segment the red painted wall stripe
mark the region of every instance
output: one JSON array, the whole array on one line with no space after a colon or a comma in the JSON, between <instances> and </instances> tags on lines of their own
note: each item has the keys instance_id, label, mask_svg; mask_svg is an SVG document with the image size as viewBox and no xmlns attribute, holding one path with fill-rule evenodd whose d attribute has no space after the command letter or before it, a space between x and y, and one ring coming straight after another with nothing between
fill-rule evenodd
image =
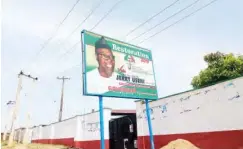
<instances>
[{"instance_id":1,"label":"red painted wall stripe","mask_svg":"<svg viewBox=\"0 0 243 149\"><path fill-rule=\"evenodd\" d=\"M183 139L189 141L193 144L201 149L243 149L243 130L231 130L233 131L228 131L208 132L193 133L181 134L161 135L155 135L154 137L155 149L159 149L164 146L168 144L168 143L177 139ZM138 148L141 149L150 149L150 147L149 136L139 136L138 139Z\"/></svg>"},{"instance_id":2,"label":"red painted wall stripe","mask_svg":"<svg viewBox=\"0 0 243 149\"><path fill-rule=\"evenodd\" d=\"M76 148L91 149L99 149L101 148L100 144L100 140L93 140L91 141L75 141L75 146ZM109 140L105 140L105 148L108 149L109 149Z\"/></svg>"},{"instance_id":3,"label":"red painted wall stripe","mask_svg":"<svg viewBox=\"0 0 243 149\"><path fill-rule=\"evenodd\" d=\"M74 138L63 138L61 139L46 139L32 140L33 143L48 144L63 145L71 147L74 146Z\"/></svg>"},{"instance_id":4,"label":"red painted wall stripe","mask_svg":"<svg viewBox=\"0 0 243 149\"><path fill-rule=\"evenodd\" d=\"M154 138L155 148L158 149L168 144L168 143L177 139L182 139L190 141L190 142L201 149L243 149L243 130L233 130L231 131L226 131L210 132L192 133L182 134L160 135L155 135ZM100 140L84 141L74 141L74 138L65 138L63 139L48 139L32 140L33 143L52 144L66 145L66 146L79 148L88 149L92 148L93 149L99 149L100 147ZM140 136L142 137L138 137L138 148L141 149L150 149L150 147L149 136ZM109 140L105 140L106 149L109 149Z\"/></svg>"},{"instance_id":5,"label":"red painted wall stripe","mask_svg":"<svg viewBox=\"0 0 243 149\"><path fill-rule=\"evenodd\" d=\"M74 141L74 138L64 138L62 139L46 139L32 140L32 143L48 144L63 145L71 147L73 147L85 149L100 149L100 140L81 141ZM106 149L109 149L109 140L105 140L105 145Z\"/></svg>"},{"instance_id":6,"label":"red painted wall stripe","mask_svg":"<svg viewBox=\"0 0 243 149\"><path fill-rule=\"evenodd\" d=\"M49 144L62 145L69 146L70 147L74 146L74 138L65 138L63 139L51 139L49 143Z\"/></svg>"}]
</instances>

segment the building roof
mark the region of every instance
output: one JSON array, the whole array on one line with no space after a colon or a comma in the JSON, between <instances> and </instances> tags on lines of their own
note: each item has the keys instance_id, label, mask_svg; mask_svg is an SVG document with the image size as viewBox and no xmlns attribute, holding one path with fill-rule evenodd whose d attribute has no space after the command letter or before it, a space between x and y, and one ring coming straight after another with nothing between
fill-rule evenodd
<instances>
[{"instance_id":1,"label":"building roof","mask_svg":"<svg viewBox=\"0 0 243 149\"><path fill-rule=\"evenodd\" d=\"M111 111L111 115L117 115L120 114L118 115L123 114L136 114L136 110L115 110L115 109Z\"/></svg>"}]
</instances>

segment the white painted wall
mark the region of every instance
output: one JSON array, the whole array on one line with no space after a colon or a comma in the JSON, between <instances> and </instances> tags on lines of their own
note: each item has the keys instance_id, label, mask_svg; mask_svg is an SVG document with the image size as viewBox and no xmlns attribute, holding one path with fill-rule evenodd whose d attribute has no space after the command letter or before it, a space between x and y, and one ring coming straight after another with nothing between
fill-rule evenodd
<instances>
[{"instance_id":1,"label":"white painted wall","mask_svg":"<svg viewBox=\"0 0 243 149\"><path fill-rule=\"evenodd\" d=\"M22 133L23 133L21 129L16 129L14 132L14 140L18 142L21 140Z\"/></svg>"},{"instance_id":2,"label":"white painted wall","mask_svg":"<svg viewBox=\"0 0 243 149\"><path fill-rule=\"evenodd\" d=\"M33 129L31 128L27 129L22 130L21 142L25 141L24 140L25 138L26 143L31 143L32 135L32 133Z\"/></svg>"},{"instance_id":3,"label":"white painted wall","mask_svg":"<svg viewBox=\"0 0 243 149\"><path fill-rule=\"evenodd\" d=\"M100 124L99 115L99 111L97 111L86 115L80 116L78 117L78 121L77 123L79 124L77 130L79 130L76 135L75 140L78 141L99 140L100 138ZM109 121L111 118L111 110L109 109L104 109L104 135L105 139L109 139Z\"/></svg>"},{"instance_id":4,"label":"white painted wall","mask_svg":"<svg viewBox=\"0 0 243 149\"><path fill-rule=\"evenodd\" d=\"M77 117L73 117L75 118L68 119L61 122L56 123L52 124L52 128L54 128L49 132L49 136L50 134L52 139L69 138L74 138L76 133L77 123ZM51 134L51 132L53 133L55 134Z\"/></svg>"},{"instance_id":5,"label":"white painted wall","mask_svg":"<svg viewBox=\"0 0 243 149\"><path fill-rule=\"evenodd\" d=\"M180 133L201 132L221 131L226 130L243 130L243 77L217 84L209 87L180 94L150 102L149 106L154 111L151 115L152 121L152 126L154 135L165 134L176 134ZM136 102L137 114L137 120L138 136L142 136L149 135L148 130L148 126L146 118L145 104L140 103L142 102Z\"/></svg>"},{"instance_id":6,"label":"white painted wall","mask_svg":"<svg viewBox=\"0 0 243 149\"><path fill-rule=\"evenodd\" d=\"M40 132L42 132L42 136L41 139L51 139L51 131L52 133L51 127L52 129L51 125L47 125L47 126L42 127L42 131Z\"/></svg>"},{"instance_id":7,"label":"white painted wall","mask_svg":"<svg viewBox=\"0 0 243 149\"><path fill-rule=\"evenodd\" d=\"M23 140L25 132L25 129L19 129L19 133L18 137L17 142L21 143Z\"/></svg>"},{"instance_id":8,"label":"white painted wall","mask_svg":"<svg viewBox=\"0 0 243 149\"><path fill-rule=\"evenodd\" d=\"M55 123L45 126L38 126L34 128L31 129L31 134L30 138L32 138L32 140L49 139L74 138L76 142L77 141L100 140L100 128L99 111L95 112L80 116L78 116L65 120L61 122ZM104 131L105 139L109 139L109 121L111 118L111 109L104 109ZM24 132L23 132L19 130L16 130L15 137L16 140L19 140L19 136L21 139Z\"/></svg>"},{"instance_id":9,"label":"white painted wall","mask_svg":"<svg viewBox=\"0 0 243 149\"><path fill-rule=\"evenodd\" d=\"M22 143L24 139L25 136L26 138L27 143L30 143L32 139L32 133L33 129L31 128L28 129L28 132L25 128L21 129L16 129L14 133L14 140L17 142ZM27 131L27 134L25 134L26 132Z\"/></svg>"},{"instance_id":10,"label":"white painted wall","mask_svg":"<svg viewBox=\"0 0 243 149\"><path fill-rule=\"evenodd\" d=\"M113 110L109 109L104 109L104 137L105 139L109 139L109 122L111 119L111 111ZM100 140L100 137L99 138Z\"/></svg>"},{"instance_id":11,"label":"white painted wall","mask_svg":"<svg viewBox=\"0 0 243 149\"><path fill-rule=\"evenodd\" d=\"M37 140L41 138L42 136L42 131L41 133L42 127L43 126L36 126L38 127L34 127L32 131L32 140Z\"/></svg>"}]
</instances>

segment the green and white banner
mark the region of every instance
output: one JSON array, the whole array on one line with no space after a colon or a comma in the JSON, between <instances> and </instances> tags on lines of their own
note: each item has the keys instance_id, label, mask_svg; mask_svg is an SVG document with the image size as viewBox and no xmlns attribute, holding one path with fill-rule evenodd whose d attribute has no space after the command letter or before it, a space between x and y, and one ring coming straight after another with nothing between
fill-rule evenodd
<instances>
[{"instance_id":1,"label":"green and white banner","mask_svg":"<svg viewBox=\"0 0 243 149\"><path fill-rule=\"evenodd\" d=\"M96 96L113 97L123 98L146 99L155 100L158 98L154 72L153 68L152 55L150 50L145 49L138 47L100 35L87 31L83 31L82 34L83 61L84 87L84 95Z\"/></svg>"}]
</instances>

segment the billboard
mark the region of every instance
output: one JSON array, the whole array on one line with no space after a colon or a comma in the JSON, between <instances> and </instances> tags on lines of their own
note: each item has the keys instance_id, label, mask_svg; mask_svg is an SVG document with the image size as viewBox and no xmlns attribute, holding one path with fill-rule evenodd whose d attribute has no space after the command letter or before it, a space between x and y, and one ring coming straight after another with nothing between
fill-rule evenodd
<instances>
[{"instance_id":1,"label":"billboard","mask_svg":"<svg viewBox=\"0 0 243 149\"><path fill-rule=\"evenodd\" d=\"M155 78L151 51L143 48L132 45L107 37L100 35L85 30L81 32L82 43L83 65L83 91L84 95L93 96L114 97L123 98L142 99L146 99L155 100L158 98Z\"/></svg>"}]
</instances>

